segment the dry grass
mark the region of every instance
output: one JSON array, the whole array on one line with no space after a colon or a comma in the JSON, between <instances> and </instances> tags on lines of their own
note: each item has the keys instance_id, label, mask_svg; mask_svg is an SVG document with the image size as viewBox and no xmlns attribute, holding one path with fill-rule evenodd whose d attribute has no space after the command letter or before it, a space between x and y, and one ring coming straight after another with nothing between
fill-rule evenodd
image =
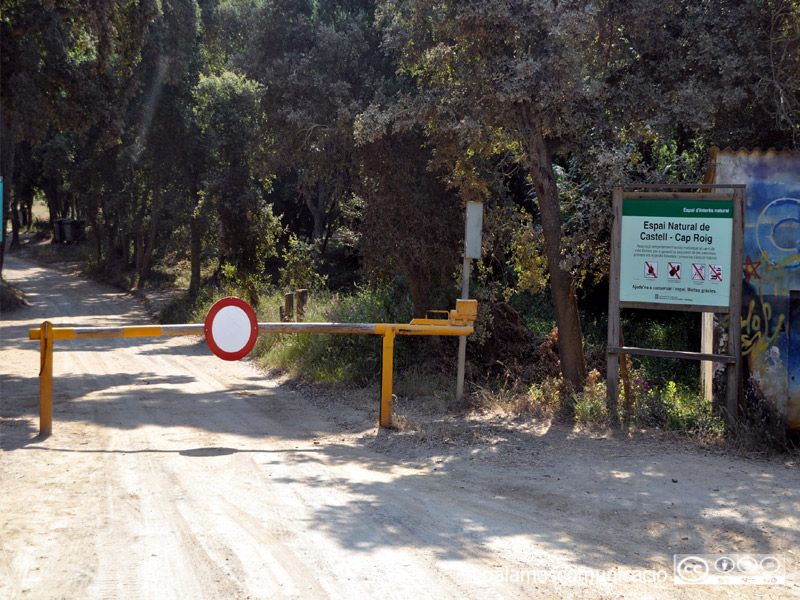
<instances>
[{"instance_id":1,"label":"dry grass","mask_svg":"<svg viewBox=\"0 0 800 600\"><path fill-rule=\"evenodd\" d=\"M554 377L548 377L543 382L525 385L520 378L507 375L502 382L492 382L485 384L475 384L470 395L472 409L481 414L499 414L513 416L525 416L535 418L551 418L562 409L564 396L566 391L562 380Z\"/></svg>"},{"instance_id":2,"label":"dry grass","mask_svg":"<svg viewBox=\"0 0 800 600\"><path fill-rule=\"evenodd\" d=\"M18 309L24 306L30 306L30 303L22 291L5 280L0 278L0 311L5 312L10 312Z\"/></svg>"}]
</instances>

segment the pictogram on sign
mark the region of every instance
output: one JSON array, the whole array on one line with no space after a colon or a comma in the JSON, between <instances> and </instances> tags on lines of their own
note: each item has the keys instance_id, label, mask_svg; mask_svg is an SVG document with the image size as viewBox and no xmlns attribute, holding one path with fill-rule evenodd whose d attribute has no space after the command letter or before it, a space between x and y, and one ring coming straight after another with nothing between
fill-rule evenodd
<instances>
[{"instance_id":1,"label":"pictogram on sign","mask_svg":"<svg viewBox=\"0 0 800 600\"><path fill-rule=\"evenodd\" d=\"M668 262L668 280L681 280L681 263Z\"/></svg>"},{"instance_id":2,"label":"pictogram on sign","mask_svg":"<svg viewBox=\"0 0 800 600\"><path fill-rule=\"evenodd\" d=\"M209 311L204 324L205 337L209 347L215 355L224 360L232 361L239 360L249 354L258 339L258 324L255 312L245 301L234 297L227 297L216 302Z\"/></svg>"},{"instance_id":3,"label":"pictogram on sign","mask_svg":"<svg viewBox=\"0 0 800 600\"><path fill-rule=\"evenodd\" d=\"M706 277L706 270L705 272L706 265L702 264L692 263L692 271L691 276L692 280L697 281L704 281Z\"/></svg>"}]
</instances>

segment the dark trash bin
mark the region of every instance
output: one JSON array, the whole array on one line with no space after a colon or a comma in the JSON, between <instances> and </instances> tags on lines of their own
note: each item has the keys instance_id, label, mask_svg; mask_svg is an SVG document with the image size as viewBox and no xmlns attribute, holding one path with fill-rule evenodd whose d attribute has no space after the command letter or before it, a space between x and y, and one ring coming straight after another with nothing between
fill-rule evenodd
<instances>
[{"instance_id":1,"label":"dark trash bin","mask_svg":"<svg viewBox=\"0 0 800 600\"><path fill-rule=\"evenodd\" d=\"M64 219L55 219L53 222L53 228L54 236L53 243L62 243L64 239L64 232L63 223Z\"/></svg>"},{"instance_id":2,"label":"dark trash bin","mask_svg":"<svg viewBox=\"0 0 800 600\"><path fill-rule=\"evenodd\" d=\"M63 241L66 243L71 243L76 241L75 230L75 219L63 219Z\"/></svg>"}]
</instances>

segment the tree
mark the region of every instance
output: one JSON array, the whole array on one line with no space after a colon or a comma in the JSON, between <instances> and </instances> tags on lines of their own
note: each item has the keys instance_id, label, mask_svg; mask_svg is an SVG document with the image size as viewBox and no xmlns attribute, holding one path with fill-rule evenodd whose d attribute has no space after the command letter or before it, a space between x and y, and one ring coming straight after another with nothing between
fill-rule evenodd
<instances>
[{"instance_id":1,"label":"tree","mask_svg":"<svg viewBox=\"0 0 800 600\"><path fill-rule=\"evenodd\" d=\"M769 76L765 78L765 95L771 100L769 112L774 119L777 127L791 132L792 141L796 147L800 140L800 3L796 0L780 0L773 3L773 10L767 13L767 21L763 29L763 38L769 50Z\"/></svg>"},{"instance_id":2,"label":"tree","mask_svg":"<svg viewBox=\"0 0 800 600\"><path fill-rule=\"evenodd\" d=\"M382 4L381 18L386 27L385 44L399 56L401 66L415 90L402 95L389 110L389 117L379 121L401 128L421 118L431 130L438 148L455 169L460 160L462 170L470 170L463 158L476 153L483 156L504 147L519 147L519 159L526 167L536 191L545 242L550 281L559 332L559 350L564 377L575 385L581 384L586 376L581 330L574 284L567 270L562 267L562 220L552 159L561 137L582 127L584 111L595 97L594 89L584 79L585 71L581 56L574 48L592 43L591 15L580 8L541 2L450 3L413 0ZM371 135L383 135L380 126Z\"/></svg>"},{"instance_id":3,"label":"tree","mask_svg":"<svg viewBox=\"0 0 800 600\"><path fill-rule=\"evenodd\" d=\"M463 208L457 193L446 185L444 174L430 168L431 150L423 146L424 138L419 131L410 131L383 138L360 148L361 178L357 196L364 206L358 212L358 247L361 253L365 271L374 279L388 281L401 274L407 283L412 299L415 316L424 317L427 310L440 308L453 300L444 294L454 291L452 276L458 264L463 241Z\"/></svg>"},{"instance_id":4,"label":"tree","mask_svg":"<svg viewBox=\"0 0 800 600\"><path fill-rule=\"evenodd\" d=\"M147 281L156 250L163 250L170 240L178 238L184 247L188 244L191 268L190 295L196 295L200 286L200 259L205 220L198 209L200 198L200 181L204 160L204 151L200 132L194 117L194 91L204 64L200 43L202 27L201 12L196 0L169 0L163 2L161 15L151 26L146 45L142 48L141 81L146 82L130 103L129 126L132 132L126 158L137 169L145 172L144 191L136 200L139 204L137 222L135 260L141 286Z\"/></svg>"},{"instance_id":5,"label":"tree","mask_svg":"<svg viewBox=\"0 0 800 600\"><path fill-rule=\"evenodd\" d=\"M260 134L264 129L259 101L260 95L259 84L229 71L219 75L202 77L195 89L196 108L195 118L202 134L207 155L201 193L206 210L211 210L219 222L218 241L221 252L221 265L229 263L239 281L245 288L252 303L257 304L257 282L264 270L264 259L276 253L275 245L280 226L265 198L265 187L269 185L270 173L264 171Z\"/></svg>"},{"instance_id":6,"label":"tree","mask_svg":"<svg viewBox=\"0 0 800 600\"><path fill-rule=\"evenodd\" d=\"M59 131L84 131L94 124L100 124L106 135L103 142L116 138L117 111L136 82L129 76L139 57L139 53L149 21L157 12L157 0L126 1L119 0L97 3L88 3L59 0L44 3L34 0L3 0L0 13L0 54L2 61L3 84L0 93L0 171L7 190L12 188L15 143L19 140L35 142L43 138L52 127ZM5 247L4 236L0 248L0 273Z\"/></svg>"},{"instance_id":7,"label":"tree","mask_svg":"<svg viewBox=\"0 0 800 600\"><path fill-rule=\"evenodd\" d=\"M354 152L353 125L357 116L370 102L380 81L384 65L379 47L380 40L373 26L374 0L327 0L320 2L299 2L290 6L279 2L265 2L250 12L251 25L246 29L246 41L231 57L231 67L263 85L262 106L267 115L273 150L269 159L274 171L280 176L296 178L297 199L312 217L311 237L320 241L323 250L339 219L341 203L350 195L357 184L358 175Z\"/></svg>"},{"instance_id":8,"label":"tree","mask_svg":"<svg viewBox=\"0 0 800 600\"><path fill-rule=\"evenodd\" d=\"M579 385L586 375L575 283L564 261L563 222L557 178L552 165L555 157L574 153L588 166L592 161L607 162L614 153L626 164L640 142L671 138L680 130L694 137L703 134L736 139L732 124L745 115L758 115L764 108L753 102L765 64L762 37L739 34L755 26L763 30L764 15L772 13L777 3L716 2L689 0L634 1L630 0L582 1L507 0L496 2L445 2L434 0L392 0L379 4L379 21L385 29L384 44L398 58L407 86L388 103L372 107L360 119L361 135L370 140L424 121L440 161L449 162L455 183L475 195L477 181L471 176L473 157L485 157L502 151L513 152L527 172L535 192L559 334L559 353L565 379Z\"/></svg>"}]
</instances>

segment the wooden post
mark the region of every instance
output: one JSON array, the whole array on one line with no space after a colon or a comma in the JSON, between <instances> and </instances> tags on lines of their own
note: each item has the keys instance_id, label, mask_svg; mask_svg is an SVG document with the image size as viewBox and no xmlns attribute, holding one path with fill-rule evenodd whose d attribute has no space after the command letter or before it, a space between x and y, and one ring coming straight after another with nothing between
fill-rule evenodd
<instances>
[{"instance_id":1,"label":"wooden post","mask_svg":"<svg viewBox=\"0 0 800 600\"><path fill-rule=\"evenodd\" d=\"M302 322L304 318L304 315L308 308L307 306L308 298L308 289L300 289L296 291L296 315L297 313L296 322Z\"/></svg>"},{"instance_id":2,"label":"wooden post","mask_svg":"<svg viewBox=\"0 0 800 600\"><path fill-rule=\"evenodd\" d=\"M284 320L288 321L292 321L294 317L294 294L292 293L285 294L284 316Z\"/></svg>"},{"instance_id":3,"label":"wooden post","mask_svg":"<svg viewBox=\"0 0 800 600\"><path fill-rule=\"evenodd\" d=\"M612 193L612 199L613 221L611 237L611 264L609 282L608 329L608 347L616 346L620 342L621 336L619 289L620 283L620 266L622 203L622 187L614 186ZM619 370L620 354L608 352L607 357L607 404L609 421L614 426L618 426Z\"/></svg>"},{"instance_id":4,"label":"wooden post","mask_svg":"<svg viewBox=\"0 0 800 600\"><path fill-rule=\"evenodd\" d=\"M713 353L714 330L714 313L707 312L703 312L701 323L701 352L708 354ZM704 398L709 402L713 402L713 367L714 363L711 361L701 361L701 387Z\"/></svg>"},{"instance_id":5,"label":"wooden post","mask_svg":"<svg viewBox=\"0 0 800 600\"><path fill-rule=\"evenodd\" d=\"M619 355L619 368L625 399L623 406L623 420L625 424L629 423L634 410L633 401L633 395L630 384L630 375L628 367L630 360L629 355ZM623 333L620 326L619 341L620 347L624 347Z\"/></svg>"}]
</instances>

